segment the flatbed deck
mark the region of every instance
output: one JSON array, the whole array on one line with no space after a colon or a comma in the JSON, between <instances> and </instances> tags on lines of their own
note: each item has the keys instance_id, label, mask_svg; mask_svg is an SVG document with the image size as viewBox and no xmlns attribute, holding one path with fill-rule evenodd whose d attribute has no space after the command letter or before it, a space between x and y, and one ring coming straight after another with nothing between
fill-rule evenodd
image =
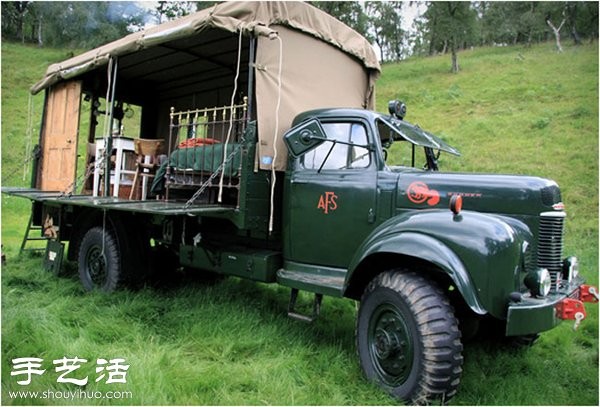
<instances>
[{"instance_id":1,"label":"flatbed deck","mask_svg":"<svg viewBox=\"0 0 600 407\"><path fill-rule=\"evenodd\" d=\"M111 197L96 197L89 195L70 195L57 191L42 191L38 189L13 187L2 187L1 192L9 195L26 198L32 201L41 202L63 204L104 209L163 215L212 215L230 213L236 212L236 208L229 206L218 205L194 204L186 207L186 201L144 200L133 200Z\"/></svg>"}]
</instances>

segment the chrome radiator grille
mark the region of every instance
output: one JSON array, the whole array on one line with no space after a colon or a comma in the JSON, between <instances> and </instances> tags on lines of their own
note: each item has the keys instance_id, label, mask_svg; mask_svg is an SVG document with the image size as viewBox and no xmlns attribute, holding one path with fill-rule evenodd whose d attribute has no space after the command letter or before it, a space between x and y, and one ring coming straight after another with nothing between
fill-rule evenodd
<instances>
[{"instance_id":1,"label":"chrome radiator grille","mask_svg":"<svg viewBox=\"0 0 600 407\"><path fill-rule=\"evenodd\" d=\"M548 212L540 214L539 237L537 255L537 261L538 267L545 268L549 270L552 280L552 286L551 291L558 290L559 276L562 271L563 247L563 236L564 222L566 215L564 212Z\"/></svg>"}]
</instances>

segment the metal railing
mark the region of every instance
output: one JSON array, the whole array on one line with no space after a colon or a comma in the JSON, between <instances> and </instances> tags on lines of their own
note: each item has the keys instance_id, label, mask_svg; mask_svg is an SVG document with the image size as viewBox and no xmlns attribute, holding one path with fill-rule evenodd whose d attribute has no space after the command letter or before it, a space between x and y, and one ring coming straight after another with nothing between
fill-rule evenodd
<instances>
[{"instance_id":1,"label":"metal railing","mask_svg":"<svg viewBox=\"0 0 600 407\"><path fill-rule=\"evenodd\" d=\"M206 191L197 203L216 203L218 189L221 183L223 189L234 190L227 195L226 203L231 203L233 198L237 202L242 161L242 153L233 153L241 140L247 125L248 100L245 96L242 104L229 106L197 109L177 112L171 107L170 118L168 152L168 161L165 180L166 199L179 198L186 199L186 190L197 190L201 185Z\"/></svg>"}]
</instances>

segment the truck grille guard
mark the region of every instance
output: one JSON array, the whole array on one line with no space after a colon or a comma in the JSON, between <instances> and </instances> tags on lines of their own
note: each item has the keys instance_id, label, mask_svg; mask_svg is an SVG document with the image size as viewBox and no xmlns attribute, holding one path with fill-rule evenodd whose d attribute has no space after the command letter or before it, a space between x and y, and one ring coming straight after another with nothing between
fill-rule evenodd
<instances>
[{"instance_id":1,"label":"truck grille guard","mask_svg":"<svg viewBox=\"0 0 600 407\"><path fill-rule=\"evenodd\" d=\"M537 263L538 267L547 269L551 276L552 283L551 288L551 292L555 292L559 289L560 281L560 276L562 272L563 250L563 238L564 224L566 212L545 212L540 214L539 233L537 252Z\"/></svg>"}]
</instances>

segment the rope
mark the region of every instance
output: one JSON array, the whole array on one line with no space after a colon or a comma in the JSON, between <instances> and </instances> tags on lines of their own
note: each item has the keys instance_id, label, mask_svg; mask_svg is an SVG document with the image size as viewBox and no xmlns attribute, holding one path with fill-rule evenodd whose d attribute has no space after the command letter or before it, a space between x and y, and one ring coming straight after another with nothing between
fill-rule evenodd
<instances>
[{"instance_id":1,"label":"rope","mask_svg":"<svg viewBox=\"0 0 600 407\"><path fill-rule=\"evenodd\" d=\"M113 58L109 58L109 61L107 69L107 90L105 100L105 111L103 129L103 135L105 150L103 155L104 157L105 167L104 176L108 177L109 181L105 183L105 188L109 190L104 192L106 196L109 196L110 189L106 187L106 185L110 185L110 159L111 151L108 151L108 141L110 134L108 112L108 105L110 97L112 85L113 62ZM106 208L103 209L102 250L101 255L104 256L106 235ZM111 98L111 103L113 102Z\"/></svg>"},{"instance_id":2,"label":"rope","mask_svg":"<svg viewBox=\"0 0 600 407\"><path fill-rule=\"evenodd\" d=\"M184 205L184 209L189 208L195 201L206 189L219 174L225 166L231 159L235 154L237 154L242 147L245 142L244 136L242 138L237 146L223 161L219 166L204 183Z\"/></svg>"},{"instance_id":3,"label":"rope","mask_svg":"<svg viewBox=\"0 0 600 407\"><path fill-rule=\"evenodd\" d=\"M235 97L237 92L238 84L238 80L240 72L241 55L242 41L242 36L243 32L241 27L239 33L238 45L238 49L236 70L236 74L234 80L234 87L231 99L229 113L230 111L230 118L228 131L224 146L223 155L223 161L225 161L226 154L233 127L233 115L235 103ZM221 176L219 181L219 185L218 202L222 202L222 197L224 177L224 171L222 171Z\"/></svg>"},{"instance_id":4,"label":"rope","mask_svg":"<svg viewBox=\"0 0 600 407\"><path fill-rule=\"evenodd\" d=\"M23 168L23 176L22 180L25 182L26 176L29 172L29 164L31 161L31 159L27 159L32 156L32 149L33 127L33 110L34 106L33 101L33 96L29 92L28 104L28 108L27 127L26 134L27 140L25 154L25 160Z\"/></svg>"},{"instance_id":5,"label":"rope","mask_svg":"<svg viewBox=\"0 0 600 407\"><path fill-rule=\"evenodd\" d=\"M68 197L72 196L74 191L78 189L79 180L83 179L83 185L95 171L95 170L100 169L104 161L105 157L102 155L99 159L95 160L93 166L88 165L86 172L75 179L65 190L61 192L61 194L58 198Z\"/></svg>"},{"instance_id":6,"label":"rope","mask_svg":"<svg viewBox=\"0 0 600 407\"><path fill-rule=\"evenodd\" d=\"M112 71L113 59L110 57L107 70L107 79L108 81L107 86L107 90L105 98L105 111L103 127L103 133L104 145L107 146L109 134L108 123L108 103L110 96L110 92L112 80ZM110 158L110 154L107 155L106 148L105 149L104 155Z\"/></svg>"},{"instance_id":7,"label":"rope","mask_svg":"<svg viewBox=\"0 0 600 407\"><path fill-rule=\"evenodd\" d=\"M106 216L107 212L106 208L103 208L103 226L102 241L102 245L101 256L104 256L105 252L105 248L106 232Z\"/></svg>"},{"instance_id":8,"label":"rope","mask_svg":"<svg viewBox=\"0 0 600 407\"><path fill-rule=\"evenodd\" d=\"M276 175L275 166L278 152L277 149L277 140L279 129L279 116L281 104L282 75L283 49L282 39L278 36L276 38L279 44L279 51L278 82L277 102L275 112L275 129L273 139L273 144L274 152L273 161L271 165L271 183L270 204L269 227L269 233L273 233L274 213L274 201L276 181Z\"/></svg>"}]
</instances>

